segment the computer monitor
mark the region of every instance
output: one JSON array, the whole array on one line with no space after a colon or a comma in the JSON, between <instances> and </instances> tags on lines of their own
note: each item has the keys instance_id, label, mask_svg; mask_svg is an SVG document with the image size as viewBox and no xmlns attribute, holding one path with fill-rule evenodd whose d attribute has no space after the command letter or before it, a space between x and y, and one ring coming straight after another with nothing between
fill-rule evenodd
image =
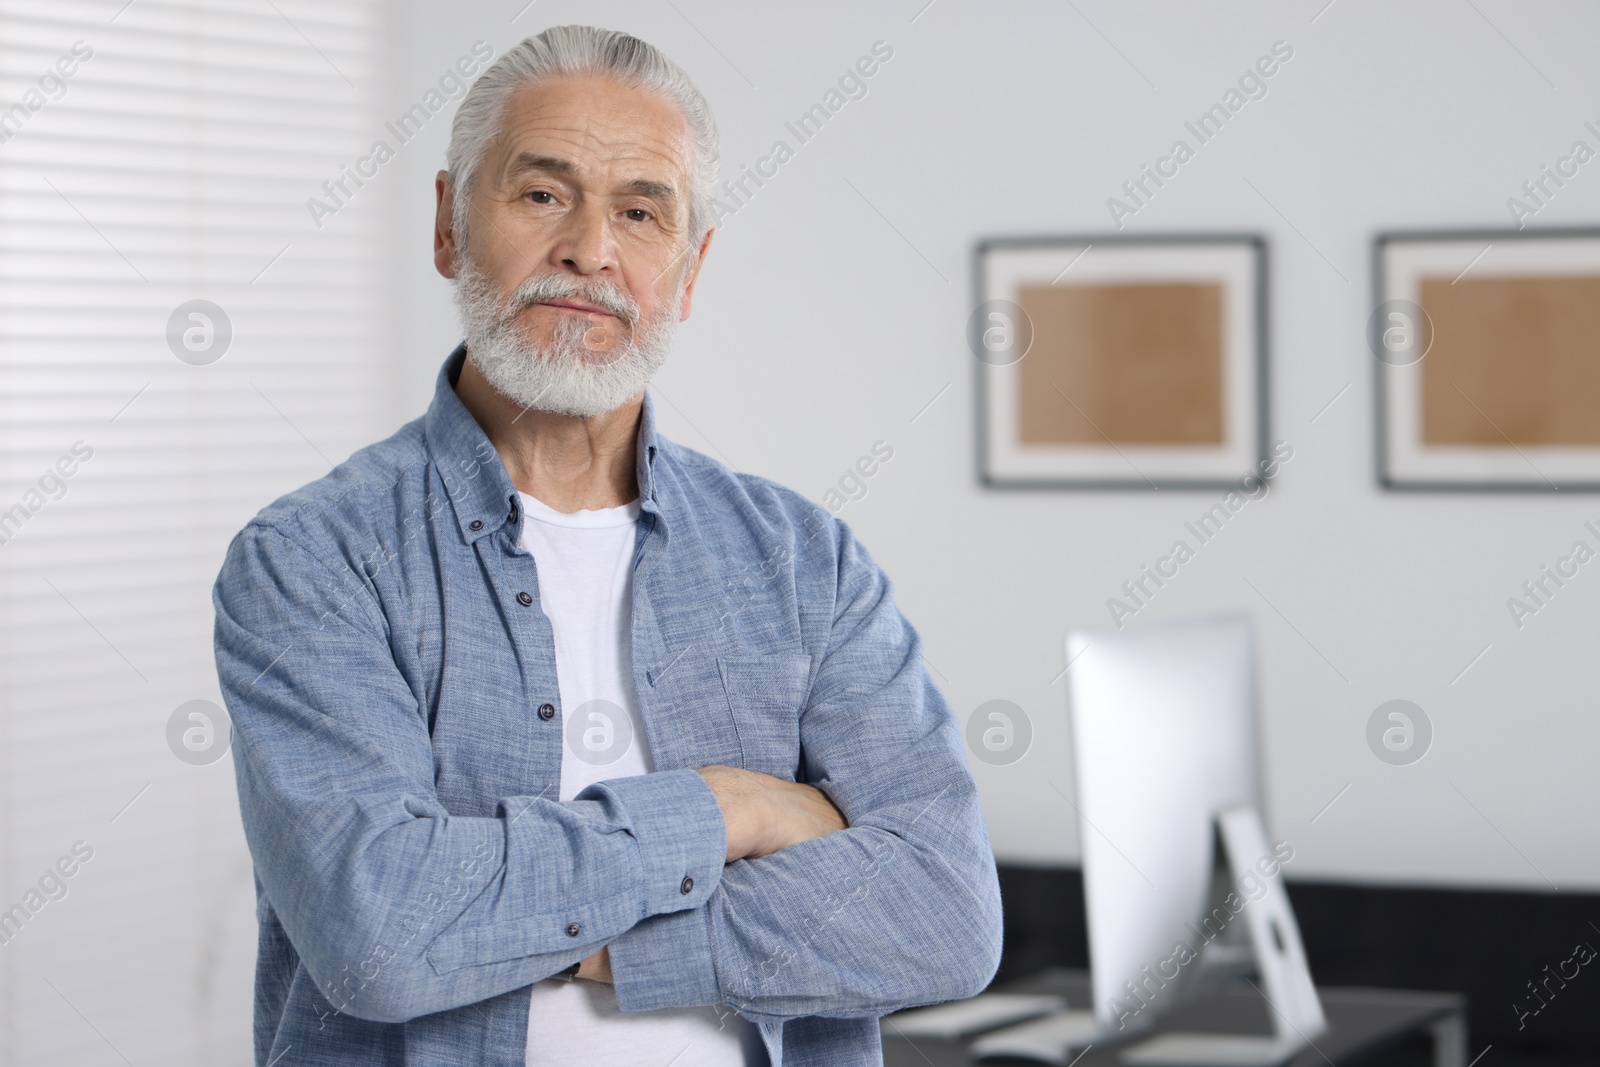
<instances>
[{"instance_id":1,"label":"computer monitor","mask_svg":"<svg viewBox=\"0 0 1600 1067\"><path fill-rule=\"evenodd\" d=\"M1285 857L1268 848L1261 821L1255 670L1250 622L1242 616L1067 635L1068 691L1096 1026L1104 1035L1135 1033L1183 1002L1241 973L1259 970L1275 1013L1279 1040L1246 1049L1165 1042L1152 1058L1124 1057L1133 1062L1210 1062L1218 1056L1240 1062L1275 1062L1318 1035L1324 1025L1279 870Z\"/></svg>"}]
</instances>

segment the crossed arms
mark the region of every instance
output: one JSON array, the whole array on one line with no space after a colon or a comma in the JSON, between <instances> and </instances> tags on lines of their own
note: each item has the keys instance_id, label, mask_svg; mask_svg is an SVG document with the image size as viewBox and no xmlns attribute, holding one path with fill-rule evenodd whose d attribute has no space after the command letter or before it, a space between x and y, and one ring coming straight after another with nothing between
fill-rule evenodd
<instances>
[{"instance_id":1,"label":"crossed arms","mask_svg":"<svg viewBox=\"0 0 1600 1067\"><path fill-rule=\"evenodd\" d=\"M826 795L812 785L789 782L769 775L727 766L711 765L698 770L712 790L724 819L727 839L726 862L760 858L795 844L846 828L845 820ZM608 950L603 948L582 961L577 977L608 983L612 981Z\"/></svg>"},{"instance_id":2,"label":"crossed arms","mask_svg":"<svg viewBox=\"0 0 1600 1067\"><path fill-rule=\"evenodd\" d=\"M597 783L570 801L503 796L491 817L452 816L436 796L432 742L414 692L397 666L378 599L349 569L326 561L272 525L253 524L234 540L214 594L219 675L233 721L241 809L261 888L317 987L337 1011L391 1024L472 1003L532 984L604 949L623 1010L728 1004L750 1018L875 1017L903 1007L972 995L987 983L999 961L999 897L988 841L949 708L923 672L919 639L892 604L887 579L846 532L838 544L838 590L829 642L798 727L810 783L791 784L732 769L672 770Z\"/></svg>"}]
</instances>

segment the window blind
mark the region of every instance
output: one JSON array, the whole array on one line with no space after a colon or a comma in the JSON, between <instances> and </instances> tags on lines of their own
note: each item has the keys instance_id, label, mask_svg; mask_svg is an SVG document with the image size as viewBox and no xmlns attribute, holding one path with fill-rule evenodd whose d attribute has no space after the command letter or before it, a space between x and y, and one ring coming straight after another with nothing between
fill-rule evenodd
<instances>
[{"instance_id":1,"label":"window blind","mask_svg":"<svg viewBox=\"0 0 1600 1067\"><path fill-rule=\"evenodd\" d=\"M210 588L230 537L266 502L316 477L399 422L385 311L390 175L344 185L336 214L315 219L308 209L380 136L387 37L378 0L0 0L0 1064L248 1064L254 938L254 891L235 800L231 756L189 750L169 726L180 705L219 698L212 658Z\"/></svg>"}]
</instances>

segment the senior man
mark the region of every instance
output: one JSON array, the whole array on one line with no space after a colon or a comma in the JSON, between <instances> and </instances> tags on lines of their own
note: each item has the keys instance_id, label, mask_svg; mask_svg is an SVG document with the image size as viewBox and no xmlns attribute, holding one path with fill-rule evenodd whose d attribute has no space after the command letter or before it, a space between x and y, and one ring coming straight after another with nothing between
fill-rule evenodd
<instances>
[{"instance_id":1,"label":"senior man","mask_svg":"<svg viewBox=\"0 0 1600 1067\"><path fill-rule=\"evenodd\" d=\"M997 968L1001 913L992 855L949 706L925 675L918 636L893 605L889 582L844 525L791 490L728 468L659 436L645 388L685 316L708 248L718 140L706 102L681 70L653 47L622 33L563 26L522 42L483 74L460 105L438 189L435 265L453 283L467 341L445 361L427 414L261 512L233 541L215 588L217 662L234 729L240 805L256 871L259 928L255 1028L258 1065L844 1065L881 1063L876 1019L895 1009L975 994Z\"/></svg>"}]
</instances>

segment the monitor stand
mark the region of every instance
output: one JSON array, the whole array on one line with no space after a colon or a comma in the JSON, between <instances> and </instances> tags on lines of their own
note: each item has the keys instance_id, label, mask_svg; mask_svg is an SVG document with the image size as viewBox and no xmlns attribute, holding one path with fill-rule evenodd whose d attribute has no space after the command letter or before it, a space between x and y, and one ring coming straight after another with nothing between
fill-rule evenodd
<instances>
[{"instance_id":1,"label":"monitor stand","mask_svg":"<svg viewBox=\"0 0 1600 1067\"><path fill-rule=\"evenodd\" d=\"M1262 981L1262 992L1273 1018L1274 1034L1270 1036L1203 1033L1168 1033L1150 1038L1122 1050L1121 1061L1141 1067L1272 1067L1293 1058L1326 1030L1326 1022L1311 978L1298 928L1281 877L1266 877L1251 868L1258 858L1272 854L1258 812L1242 806L1217 813L1216 825L1232 887L1238 887L1247 871L1262 889L1260 896L1242 904L1253 961Z\"/></svg>"}]
</instances>

